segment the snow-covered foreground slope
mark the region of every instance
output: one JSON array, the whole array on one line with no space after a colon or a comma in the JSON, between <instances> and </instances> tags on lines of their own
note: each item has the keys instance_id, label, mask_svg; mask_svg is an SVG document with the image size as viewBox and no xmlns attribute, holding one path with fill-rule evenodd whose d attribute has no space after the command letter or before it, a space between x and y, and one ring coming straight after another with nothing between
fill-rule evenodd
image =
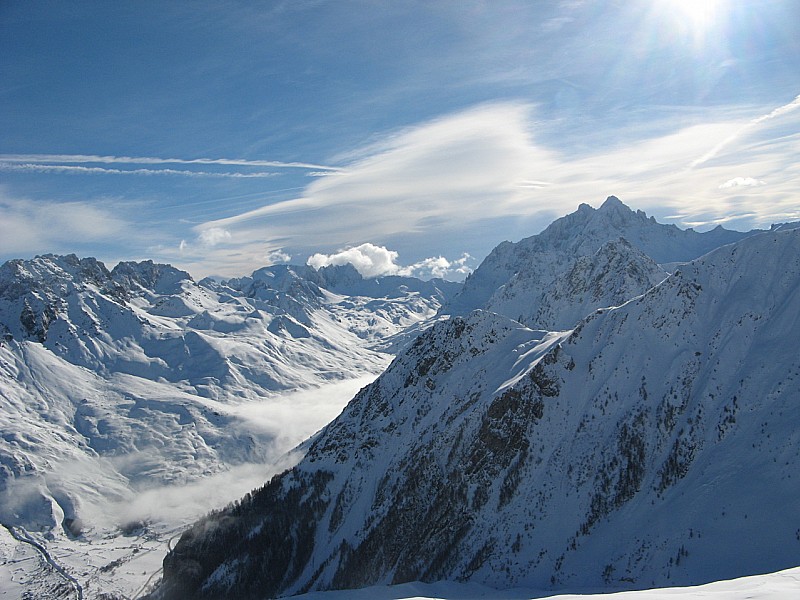
<instances>
[{"instance_id":1,"label":"snow-covered foreground slope","mask_svg":"<svg viewBox=\"0 0 800 600\"><path fill-rule=\"evenodd\" d=\"M543 590L618 589L695 584L800 565L800 386L800 231L764 233L721 248L685 266L650 291L614 309L600 310L565 333L536 332L496 314L479 311L438 324L421 336L373 384L361 391L311 445L302 462L226 510L203 519L184 534L164 562L164 582L153 598L212 597L260 598L281 594L415 581L461 580L503 588L522 586Z\"/></svg>"},{"instance_id":2,"label":"snow-covered foreground slope","mask_svg":"<svg viewBox=\"0 0 800 600\"><path fill-rule=\"evenodd\" d=\"M297 600L519 600L545 599L550 600L796 600L800 595L800 567L774 573L747 577L690 587L657 589L598 594L585 593L578 595L555 595L523 589L496 590L475 584L445 582L433 584L413 583L394 586L375 586L358 590L315 592L296 596Z\"/></svg>"}]
</instances>

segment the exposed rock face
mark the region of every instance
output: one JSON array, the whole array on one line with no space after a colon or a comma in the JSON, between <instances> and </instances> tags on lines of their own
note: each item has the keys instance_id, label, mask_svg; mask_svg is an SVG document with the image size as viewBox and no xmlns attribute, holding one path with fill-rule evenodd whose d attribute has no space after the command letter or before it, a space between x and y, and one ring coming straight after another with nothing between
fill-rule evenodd
<instances>
[{"instance_id":1,"label":"exposed rock face","mask_svg":"<svg viewBox=\"0 0 800 600\"><path fill-rule=\"evenodd\" d=\"M497 586L521 585L553 589L645 587L695 583L781 569L799 563L800 483L800 351L800 231L765 233L719 249L683 267L646 293L616 308L598 311L566 333L535 332L499 315L481 311L438 324L417 339L376 382L360 391L341 415L312 442L304 461L236 504L195 524L164 561L164 581L153 598L264 598L316 589L346 588L384 582L470 580Z\"/></svg>"},{"instance_id":2,"label":"exposed rock face","mask_svg":"<svg viewBox=\"0 0 800 600\"><path fill-rule=\"evenodd\" d=\"M668 275L655 262L622 238L604 243L593 255L578 256L565 263L556 259L549 263L537 261L532 268L520 270L503 286L497 290L487 302L486 309L514 318L531 327L553 330L564 330L573 327L578 321L598 308L617 306L643 293L664 279Z\"/></svg>"}]
</instances>

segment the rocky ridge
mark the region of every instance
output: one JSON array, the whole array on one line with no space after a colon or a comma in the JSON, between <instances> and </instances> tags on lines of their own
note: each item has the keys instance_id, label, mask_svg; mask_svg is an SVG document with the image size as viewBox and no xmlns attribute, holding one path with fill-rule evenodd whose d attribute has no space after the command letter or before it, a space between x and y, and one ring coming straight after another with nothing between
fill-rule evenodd
<instances>
[{"instance_id":1,"label":"rocky ridge","mask_svg":"<svg viewBox=\"0 0 800 600\"><path fill-rule=\"evenodd\" d=\"M640 210L633 211L614 196L610 196L597 210L584 203L574 212L555 221L542 232L514 243L504 242L497 246L467 279L461 291L441 309L443 314L464 315L475 309L488 309L520 321L533 328L554 329L569 329L581 318L596 308L613 305L644 292L665 277L666 273L657 265L684 262L694 259L719 246L740 240L759 231L743 233L718 227L706 233L680 229L673 225L660 224ZM580 277L591 277L591 291L579 287L587 285Z\"/></svg>"},{"instance_id":2,"label":"rocky ridge","mask_svg":"<svg viewBox=\"0 0 800 600\"><path fill-rule=\"evenodd\" d=\"M436 325L399 356L381 377L357 395L341 415L310 443L306 457L295 467L223 511L211 515L187 531L164 561L164 581L152 598L263 598L318 589L338 589L409 581L466 580L502 587L522 585L548 590L613 589L697 583L786 568L800 562L797 503L800 447L798 402L800 314L800 231L762 233L721 248L684 266L645 293L617 307L599 310L561 334L534 331L499 315L480 311Z\"/></svg>"}]
</instances>

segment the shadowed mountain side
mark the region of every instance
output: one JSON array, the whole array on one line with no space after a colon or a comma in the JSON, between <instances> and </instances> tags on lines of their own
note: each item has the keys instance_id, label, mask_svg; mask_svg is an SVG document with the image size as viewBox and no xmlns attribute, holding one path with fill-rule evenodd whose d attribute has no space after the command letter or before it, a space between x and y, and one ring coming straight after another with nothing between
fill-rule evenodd
<instances>
[{"instance_id":1,"label":"shadowed mountain side","mask_svg":"<svg viewBox=\"0 0 800 600\"><path fill-rule=\"evenodd\" d=\"M683 267L647 293L613 309L599 311L560 335L533 331L498 315L479 311L435 325L402 353L376 382L361 391L311 445L305 460L232 506L200 521L184 534L164 562L164 581L151 598L266 598L311 590L340 589L383 583L448 580L470 581L500 587L523 586L550 590L617 589L693 584L781 569L800 563L800 543L797 538L800 453L798 382L800 378L800 231L768 232L719 249Z\"/></svg>"}]
</instances>

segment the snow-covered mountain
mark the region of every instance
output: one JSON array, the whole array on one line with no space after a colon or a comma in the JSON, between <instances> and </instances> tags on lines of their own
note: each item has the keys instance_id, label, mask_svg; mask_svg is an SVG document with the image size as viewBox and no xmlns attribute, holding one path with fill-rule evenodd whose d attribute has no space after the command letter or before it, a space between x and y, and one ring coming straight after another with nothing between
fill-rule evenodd
<instances>
[{"instance_id":1,"label":"snow-covered mountain","mask_svg":"<svg viewBox=\"0 0 800 600\"><path fill-rule=\"evenodd\" d=\"M0 329L13 339L39 342L58 357L100 373L126 373L152 380L165 379L195 393L214 398L228 394L256 398L270 391L300 387L314 381L376 371L381 364L360 340L376 343L430 317L457 284L438 281L408 285L412 278L369 284L355 277L332 292L319 286L343 271L352 276L345 268L319 273L309 267L275 266L256 271L251 277L219 283L207 279L197 285L187 273L151 262L121 263L111 271L95 259L70 257L42 256L29 261L9 261L0 268ZM359 288L356 293L348 294L348 287ZM346 313L348 321L342 324L341 313Z\"/></svg>"},{"instance_id":2,"label":"snow-covered mountain","mask_svg":"<svg viewBox=\"0 0 800 600\"><path fill-rule=\"evenodd\" d=\"M224 282L194 281L187 272L149 261L120 263L112 271L93 258L45 255L31 260L12 260L0 266L0 519L3 523L35 528L60 528L63 522L73 534L92 521L93 506L130 499L136 490L159 485L187 483L237 465L262 463L275 455L279 426L256 428L243 417L245 407L270 400L280 392L376 376L392 357L387 352L409 332L426 324L459 285L441 281L422 282L411 278L363 279L355 270L342 267L321 270L281 265L258 270L250 277Z\"/></svg>"},{"instance_id":3,"label":"snow-covered mountain","mask_svg":"<svg viewBox=\"0 0 800 600\"><path fill-rule=\"evenodd\" d=\"M703 233L658 223L641 211L633 211L612 195L598 210L582 203L575 212L556 220L541 233L515 243L505 242L497 246L465 282L463 288L441 311L446 314L465 315L475 309L487 309L520 321L531 327L545 329L564 329L572 327L581 318L596 308L615 305L644 292L667 276L657 264L670 264L692 260L719 246L742 239L759 231L744 233L717 228Z\"/></svg>"},{"instance_id":4,"label":"snow-covered mountain","mask_svg":"<svg viewBox=\"0 0 800 600\"><path fill-rule=\"evenodd\" d=\"M550 330L563 330L574 326L578 321L598 308L620 305L631 298L643 293L664 279L668 274L646 255L622 238L604 243L593 255L565 255L558 252L539 253L531 267L520 270L504 285L494 292L485 305L485 309L511 317L532 327Z\"/></svg>"},{"instance_id":5,"label":"snow-covered mountain","mask_svg":"<svg viewBox=\"0 0 800 600\"><path fill-rule=\"evenodd\" d=\"M463 580L501 587L526 586L541 589L625 588L698 583L800 565L800 350L800 230L755 234L690 262L641 295L613 308L597 310L570 330L553 333L532 330L499 314L480 310L439 323L417 338L374 383L359 392L341 415L310 442L303 461L228 508L208 516L186 532L164 561L164 580L152 598L259 598L310 591L412 581ZM625 243L602 249L609 257L587 262L581 273L602 273L601 263L643 264ZM516 274L520 254L503 245L486 262ZM489 272L482 265L469 290L492 291ZM625 212L613 201L591 217L611 221ZM576 256L594 256L597 244L579 237L570 244L588 249ZM591 209L582 207L552 230L574 223ZM527 253L535 269L538 251ZM650 242L661 249L663 237Z\"/></svg>"},{"instance_id":6,"label":"snow-covered mountain","mask_svg":"<svg viewBox=\"0 0 800 600\"><path fill-rule=\"evenodd\" d=\"M357 590L313 592L296 596L298 600L471 600L479 598L483 600L682 600L796 600L800 591L800 567L774 573L745 577L697 586L661 588L613 593L593 593L546 595L540 590L519 588L499 590L473 583L440 582L427 584L417 582L391 586L374 586Z\"/></svg>"}]
</instances>

